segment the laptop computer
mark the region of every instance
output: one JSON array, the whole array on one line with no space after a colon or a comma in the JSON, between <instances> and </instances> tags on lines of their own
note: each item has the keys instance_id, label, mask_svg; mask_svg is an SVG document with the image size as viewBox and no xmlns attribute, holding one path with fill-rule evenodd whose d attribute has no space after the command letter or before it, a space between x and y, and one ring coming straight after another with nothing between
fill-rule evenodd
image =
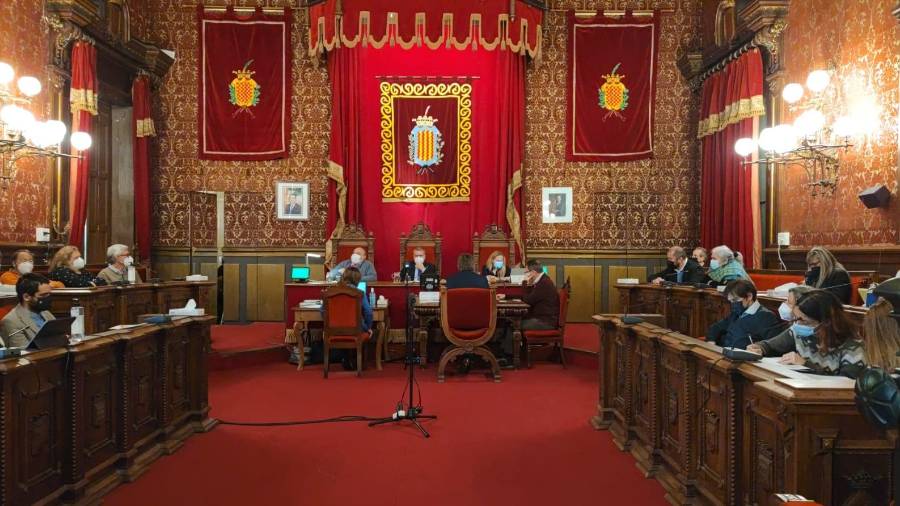
<instances>
[{"instance_id":1,"label":"laptop computer","mask_svg":"<svg viewBox=\"0 0 900 506\"><path fill-rule=\"evenodd\" d=\"M76 317L65 317L52 320L48 320L34 337L25 347L27 349L46 349L67 346L71 332L71 327Z\"/></svg>"},{"instance_id":2,"label":"laptop computer","mask_svg":"<svg viewBox=\"0 0 900 506\"><path fill-rule=\"evenodd\" d=\"M515 284L523 284L527 270L526 268L512 268L510 272L510 283Z\"/></svg>"},{"instance_id":3,"label":"laptop computer","mask_svg":"<svg viewBox=\"0 0 900 506\"><path fill-rule=\"evenodd\" d=\"M291 269L291 278L293 282L297 282L304 283L309 281L310 275L310 270L309 266L304 266L294 265Z\"/></svg>"}]
</instances>

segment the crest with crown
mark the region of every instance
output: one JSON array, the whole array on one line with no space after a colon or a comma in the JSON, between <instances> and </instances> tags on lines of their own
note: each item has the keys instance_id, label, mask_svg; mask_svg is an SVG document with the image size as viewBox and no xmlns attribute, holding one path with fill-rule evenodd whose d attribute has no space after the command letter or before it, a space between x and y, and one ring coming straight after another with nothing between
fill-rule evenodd
<instances>
[{"instance_id":1,"label":"crest with crown","mask_svg":"<svg viewBox=\"0 0 900 506\"><path fill-rule=\"evenodd\" d=\"M428 115L431 106L428 106L423 114L416 117L412 120L415 125L409 135L409 163L418 166L417 174L433 173L435 165L439 164L443 159L442 149L444 144L441 133L436 125L437 119Z\"/></svg>"}]
</instances>

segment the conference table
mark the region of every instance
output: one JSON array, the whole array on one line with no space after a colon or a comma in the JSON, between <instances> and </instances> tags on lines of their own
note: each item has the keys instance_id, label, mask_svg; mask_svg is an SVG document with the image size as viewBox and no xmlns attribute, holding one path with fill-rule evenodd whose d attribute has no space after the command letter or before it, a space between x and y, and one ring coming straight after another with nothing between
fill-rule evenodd
<instances>
[{"instance_id":1,"label":"conference table","mask_svg":"<svg viewBox=\"0 0 900 506\"><path fill-rule=\"evenodd\" d=\"M286 336L286 344L291 345L299 344L301 349L311 344L310 322L323 322L322 304L301 304L292 308L294 321L293 332ZM377 303L373 309L373 322L375 326L376 343L375 352L376 370L382 370L382 354L389 360L386 337L387 331L390 327L390 302L386 299L383 304ZM303 360L299 360L298 370L303 370Z\"/></svg>"},{"instance_id":2,"label":"conference table","mask_svg":"<svg viewBox=\"0 0 900 506\"><path fill-rule=\"evenodd\" d=\"M897 432L873 428L857 410L854 400L854 381L847 378L806 374L772 362L733 362L723 357L719 347L664 326L652 325L653 316L647 316L643 324L625 325L618 314L593 316L600 336L598 414L590 420L597 430L609 430L618 448L631 453L644 475L657 479L667 492L667 499L674 504L727 505L778 504L773 493L798 493L825 505L864 504L888 505L892 499L898 443Z\"/></svg>"},{"instance_id":3,"label":"conference table","mask_svg":"<svg viewBox=\"0 0 900 506\"><path fill-rule=\"evenodd\" d=\"M98 504L102 496L121 483L135 480L160 456L173 453L193 434L210 430L217 422L209 417L207 367L212 316L175 318L170 324L154 325L145 324L90 335L78 344L30 352L21 357L0 360L0 421L2 425L0 461L0 505L73 503Z\"/></svg>"}]
</instances>

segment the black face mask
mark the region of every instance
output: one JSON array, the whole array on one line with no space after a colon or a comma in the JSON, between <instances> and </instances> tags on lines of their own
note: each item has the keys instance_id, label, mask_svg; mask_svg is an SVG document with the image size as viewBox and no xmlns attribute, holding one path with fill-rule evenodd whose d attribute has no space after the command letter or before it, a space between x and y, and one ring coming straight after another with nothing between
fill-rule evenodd
<instances>
[{"instance_id":1,"label":"black face mask","mask_svg":"<svg viewBox=\"0 0 900 506\"><path fill-rule=\"evenodd\" d=\"M38 313L45 311L49 311L51 306L51 302L49 297L42 298L35 298L30 305L32 311Z\"/></svg>"},{"instance_id":2,"label":"black face mask","mask_svg":"<svg viewBox=\"0 0 900 506\"><path fill-rule=\"evenodd\" d=\"M667 259L667 267L672 270L676 269L676 266L674 262L672 261L668 261Z\"/></svg>"},{"instance_id":3,"label":"black face mask","mask_svg":"<svg viewBox=\"0 0 900 506\"><path fill-rule=\"evenodd\" d=\"M821 267L819 266L818 266L810 268L807 272L807 279L815 281L819 278L821 271Z\"/></svg>"}]
</instances>

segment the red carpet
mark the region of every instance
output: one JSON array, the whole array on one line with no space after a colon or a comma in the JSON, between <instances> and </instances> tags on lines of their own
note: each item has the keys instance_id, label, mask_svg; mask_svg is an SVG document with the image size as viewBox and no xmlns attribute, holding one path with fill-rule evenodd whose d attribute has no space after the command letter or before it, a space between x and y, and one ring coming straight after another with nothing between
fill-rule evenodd
<instances>
[{"instance_id":1,"label":"red carpet","mask_svg":"<svg viewBox=\"0 0 900 506\"><path fill-rule=\"evenodd\" d=\"M538 363L533 370L503 371L503 383L495 384L474 373L437 384L434 366L419 374L426 411L441 418L426 423L433 437L426 440L410 425L393 425L371 428L362 423L253 428L221 425L209 433L194 436L174 455L161 458L136 482L120 486L103 501L109 505L277 505L281 504L334 505L579 505L594 504L665 505L662 488L654 480L642 478L631 456L617 450L608 433L594 431L586 421L595 411L597 396L597 371L575 367L565 371L556 364ZM323 418L341 415L380 415L389 413L403 390L405 373L398 364L389 364L384 371L366 370L362 379L336 369L326 381L317 365L299 373L286 363L212 373L210 380L211 415L226 420L271 421Z\"/></svg>"},{"instance_id":2,"label":"red carpet","mask_svg":"<svg viewBox=\"0 0 900 506\"><path fill-rule=\"evenodd\" d=\"M266 348L274 346L282 346L284 342L285 328L283 322L256 322L245 325L239 324L213 325L211 331L211 338L213 351L228 352L240 350Z\"/></svg>"}]
</instances>

